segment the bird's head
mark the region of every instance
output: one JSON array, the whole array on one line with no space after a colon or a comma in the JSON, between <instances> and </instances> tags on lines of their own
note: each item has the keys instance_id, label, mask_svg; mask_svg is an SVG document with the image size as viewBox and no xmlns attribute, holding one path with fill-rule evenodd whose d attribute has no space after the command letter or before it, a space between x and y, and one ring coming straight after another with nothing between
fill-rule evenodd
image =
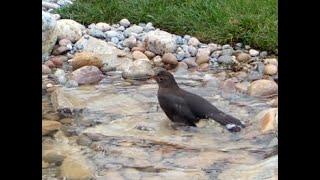
<instances>
[{"instance_id":1,"label":"bird's head","mask_svg":"<svg viewBox=\"0 0 320 180\"><path fill-rule=\"evenodd\" d=\"M155 79L159 86L160 87L166 88L171 87L176 87L178 86L175 80L173 75L169 72L163 68L156 68L158 69L154 69L154 74L153 79Z\"/></svg>"}]
</instances>

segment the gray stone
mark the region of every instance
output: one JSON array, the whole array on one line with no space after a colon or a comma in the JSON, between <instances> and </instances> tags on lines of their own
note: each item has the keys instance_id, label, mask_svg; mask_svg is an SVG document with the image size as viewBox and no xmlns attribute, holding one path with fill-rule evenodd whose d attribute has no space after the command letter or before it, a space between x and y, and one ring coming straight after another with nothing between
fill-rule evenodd
<instances>
[{"instance_id":1,"label":"gray stone","mask_svg":"<svg viewBox=\"0 0 320 180\"><path fill-rule=\"evenodd\" d=\"M88 34L94 37L102 39L106 38L106 36L101 30L94 28L91 29L90 28Z\"/></svg>"},{"instance_id":2,"label":"gray stone","mask_svg":"<svg viewBox=\"0 0 320 180\"><path fill-rule=\"evenodd\" d=\"M228 44L224 45L222 47L223 51L225 49L230 49L232 47Z\"/></svg>"},{"instance_id":3,"label":"gray stone","mask_svg":"<svg viewBox=\"0 0 320 180\"><path fill-rule=\"evenodd\" d=\"M218 63L227 64L233 64L234 63L232 57L233 56L227 55L222 55L224 56L220 56L217 61Z\"/></svg>"},{"instance_id":4,"label":"gray stone","mask_svg":"<svg viewBox=\"0 0 320 180\"><path fill-rule=\"evenodd\" d=\"M133 61L132 65L128 68L123 71L122 76L123 78L128 79L144 80L150 78L153 74L152 66L149 60L143 59L138 59L134 61Z\"/></svg>"},{"instance_id":5,"label":"gray stone","mask_svg":"<svg viewBox=\"0 0 320 180\"><path fill-rule=\"evenodd\" d=\"M231 48L227 48L229 49L223 49L222 51L222 55L227 55L231 56L234 52L235 51Z\"/></svg>"},{"instance_id":6,"label":"gray stone","mask_svg":"<svg viewBox=\"0 0 320 180\"><path fill-rule=\"evenodd\" d=\"M132 34L130 33L134 33L138 34L142 32L143 32L143 27L135 25L134 25L130 27L125 30L124 33L125 36L128 37Z\"/></svg>"},{"instance_id":7,"label":"gray stone","mask_svg":"<svg viewBox=\"0 0 320 180\"><path fill-rule=\"evenodd\" d=\"M196 50L198 49L193 46L188 46L188 51L190 54L190 55L194 57L195 56L196 56L198 50Z\"/></svg>"}]
</instances>

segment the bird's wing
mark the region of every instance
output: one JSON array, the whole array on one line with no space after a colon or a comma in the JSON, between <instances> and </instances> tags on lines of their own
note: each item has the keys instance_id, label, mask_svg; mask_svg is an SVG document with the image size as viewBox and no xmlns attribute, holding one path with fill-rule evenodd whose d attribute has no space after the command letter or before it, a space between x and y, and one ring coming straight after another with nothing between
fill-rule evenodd
<instances>
[{"instance_id":1,"label":"bird's wing","mask_svg":"<svg viewBox=\"0 0 320 180\"><path fill-rule=\"evenodd\" d=\"M167 93L165 94L158 95L158 97L159 103L161 107L165 112L167 115L169 114L172 116L168 118L178 118L185 121L185 122L189 122L190 124L194 124L195 119L196 119L194 115L190 110L187 103L186 103L185 99L179 96L174 94Z\"/></svg>"},{"instance_id":2,"label":"bird's wing","mask_svg":"<svg viewBox=\"0 0 320 180\"><path fill-rule=\"evenodd\" d=\"M218 112L219 110L215 107L208 101L200 96L193 94L189 92L185 91L184 95L186 100L186 102L190 108L191 112L196 116L199 118L208 118L207 116L208 112Z\"/></svg>"}]
</instances>

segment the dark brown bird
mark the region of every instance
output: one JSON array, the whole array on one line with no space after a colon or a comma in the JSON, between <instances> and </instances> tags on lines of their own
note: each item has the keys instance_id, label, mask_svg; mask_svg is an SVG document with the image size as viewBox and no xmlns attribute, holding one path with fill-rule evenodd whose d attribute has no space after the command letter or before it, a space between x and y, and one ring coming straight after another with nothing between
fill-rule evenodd
<instances>
[{"instance_id":1,"label":"dark brown bird","mask_svg":"<svg viewBox=\"0 0 320 180\"><path fill-rule=\"evenodd\" d=\"M157 69L153 77L159 85L158 94L158 99L160 106L167 116L172 122L186 125L191 126L196 126L195 122L196 123L201 119L212 119L224 126L231 132L238 132L245 127L241 122L241 121L221 111L214 106L209 102L203 98L195 94L186 91L180 88L176 82L172 74L164 69Z\"/></svg>"}]
</instances>

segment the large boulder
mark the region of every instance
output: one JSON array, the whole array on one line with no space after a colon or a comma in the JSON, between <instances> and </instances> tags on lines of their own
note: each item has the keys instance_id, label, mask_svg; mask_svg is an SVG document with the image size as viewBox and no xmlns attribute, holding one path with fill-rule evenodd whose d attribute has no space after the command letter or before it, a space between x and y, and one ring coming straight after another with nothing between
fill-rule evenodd
<instances>
[{"instance_id":1,"label":"large boulder","mask_svg":"<svg viewBox=\"0 0 320 180\"><path fill-rule=\"evenodd\" d=\"M165 31L164 31L157 29L158 30L151 31L146 34L145 38L145 42L147 50L159 55L162 55L166 53L173 53L176 49L176 39L175 35L173 35Z\"/></svg>"},{"instance_id":2,"label":"large boulder","mask_svg":"<svg viewBox=\"0 0 320 180\"><path fill-rule=\"evenodd\" d=\"M54 17L49 13L42 11L42 60L46 60L51 53L51 52L57 40L56 25L57 23Z\"/></svg>"}]
</instances>

